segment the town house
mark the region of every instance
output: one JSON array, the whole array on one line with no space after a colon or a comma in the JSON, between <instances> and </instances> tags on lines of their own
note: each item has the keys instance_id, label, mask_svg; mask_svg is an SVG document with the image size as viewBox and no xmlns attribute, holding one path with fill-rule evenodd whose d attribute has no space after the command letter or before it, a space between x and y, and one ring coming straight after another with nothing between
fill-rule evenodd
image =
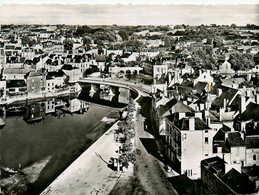
<instances>
[{"instance_id":1,"label":"town house","mask_svg":"<svg viewBox=\"0 0 259 195\"><path fill-rule=\"evenodd\" d=\"M175 113L166 117L166 149L167 155L171 160L176 171L180 173L180 174L184 174L191 179L197 179L201 177L200 161L211 156L212 156L212 139L215 134L216 133L205 124L199 117L195 117L195 115L190 116L190 114L186 113ZM193 146L195 146L195 151L194 153Z\"/></svg>"}]
</instances>

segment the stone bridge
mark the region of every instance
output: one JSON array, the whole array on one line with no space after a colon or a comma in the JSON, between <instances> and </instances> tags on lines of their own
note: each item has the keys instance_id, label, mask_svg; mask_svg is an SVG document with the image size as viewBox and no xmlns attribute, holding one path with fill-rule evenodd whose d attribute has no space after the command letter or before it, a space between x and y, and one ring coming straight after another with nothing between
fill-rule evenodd
<instances>
[{"instance_id":1,"label":"stone bridge","mask_svg":"<svg viewBox=\"0 0 259 195\"><path fill-rule=\"evenodd\" d=\"M125 67L113 66L115 67L111 67L109 68L109 72L116 74L118 73L129 74L139 74L140 71L144 69L143 68L138 66L134 67Z\"/></svg>"},{"instance_id":2,"label":"stone bridge","mask_svg":"<svg viewBox=\"0 0 259 195\"><path fill-rule=\"evenodd\" d=\"M94 93L95 92L99 90L101 85L103 85L110 86L109 93L110 95L114 95L114 94L116 91L117 90L113 87L118 87L125 88L131 90L132 90L138 93L138 95L137 99L141 96L149 96L149 95L151 92L151 86L145 85L143 84L140 86L137 84L120 80L103 79L95 78L82 78L78 81L82 83L87 83L91 84L91 88L90 92Z\"/></svg>"}]
</instances>

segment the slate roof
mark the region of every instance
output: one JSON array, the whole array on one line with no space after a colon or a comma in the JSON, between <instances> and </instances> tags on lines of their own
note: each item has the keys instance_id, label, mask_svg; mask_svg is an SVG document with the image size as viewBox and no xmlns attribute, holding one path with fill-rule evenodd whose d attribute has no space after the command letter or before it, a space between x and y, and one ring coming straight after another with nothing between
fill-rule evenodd
<instances>
[{"instance_id":1,"label":"slate roof","mask_svg":"<svg viewBox=\"0 0 259 195\"><path fill-rule=\"evenodd\" d=\"M3 72L3 74L26 74L31 71L27 69L13 69L5 68Z\"/></svg>"},{"instance_id":2,"label":"slate roof","mask_svg":"<svg viewBox=\"0 0 259 195\"><path fill-rule=\"evenodd\" d=\"M225 98L227 102L230 102L234 97L238 91L237 89L229 88L226 89L227 88L223 88L225 89L219 97L218 97L212 102L212 106L217 107L223 107L224 105L224 100Z\"/></svg>"},{"instance_id":3,"label":"slate roof","mask_svg":"<svg viewBox=\"0 0 259 195\"><path fill-rule=\"evenodd\" d=\"M177 112L191 112L195 111L193 109L174 98L174 99L171 100L164 105L159 106L158 108L158 112L159 116L163 116L164 115L173 107L174 107L174 111Z\"/></svg>"},{"instance_id":4,"label":"slate roof","mask_svg":"<svg viewBox=\"0 0 259 195\"><path fill-rule=\"evenodd\" d=\"M238 132L229 132L228 135L227 139L226 139L228 144L232 147L246 146L245 145L243 138L242 140L240 133Z\"/></svg>"},{"instance_id":5,"label":"slate roof","mask_svg":"<svg viewBox=\"0 0 259 195\"><path fill-rule=\"evenodd\" d=\"M201 95L202 93L205 89L207 85L207 83L203 82L200 82L196 83L196 84L193 89L194 90L197 92L194 94L198 94Z\"/></svg>"},{"instance_id":6,"label":"slate roof","mask_svg":"<svg viewBox=\"0 0 259 195\"><path fill-rule=\"evenodd\" d=\"M259 105L255 103L251 102L247 105L247 106L245 111L241 114L240 114L234 119L237 121L248 121L250 120L259 121Z\"/></svg>"},{"instance_id":7,"label":"slate roof","mask_svg":"<svg viewBox=\"0 0 259 195\"><path fill-rule=\"evenodd\" d=\"M225 141L225 132L221 129L214 135L213 140L218 141Z\"/></svg>"},{"instance_id":8,"label":"slate roof","mask_svg":"<svg viewBox=\"0 0 259 195\"><path fill-rule=\"evenodd\" d=\"M68 64L66 64L62 66L61 69L66 70L71 70L75 69L72 65Z\"/></svg>"},{"instance_id":9,"label":"slate roof","mask_svg":"<svg viewBox=\"0 0 259 195\"><path fill-rule=\"evenodd\" d=\"M255 177L259 178L259 166L250 166L248 167L243 167L241 168L242 172L243 173L250 177Z\"/></svg>"},{"instance_id":10,"label":"slate roof","mask_svg":"<svg viewBox=\"0 0 259 195\"><path fill-rule=\"evenodd\" d=\"M158 112L159 116L162 116L163 115L170 109L178 102L177 99L173 99L171 100L164 105L160 106L159 105Z\"/></svg>"},{"instance_id":11,"label":"slate roof","mask_svg":"<svg viewBox=\"0 0 259 195\"><path fill-rule=\"evenodd\" d=\"M184 131L185 130L189 131L189 118L185 118L185 117L180 119L181 120L178 120L179 118L178 115L179 117L178 113L173 113L175 114L172 114L168 116L166 116L168 119L169 120L179 129ZM197 117L195 117L195 130L207 130L211 128L207 126L206 123L199 118Z\"/></svg>"},{"instance_id":12,"label":"slate roof","mask_svg":"<svg viewBox=\"0 0 259 195\"><path fill-rule=\"evenodd\" d=\"M205 166L207 166L208 169L213 173L217 174L219 176L223 176L221 175L225 174L225 164L226 162L224 160L217 156L213 157L212 157L201 161L201 164Z\"/></svg>"},{"instance_id":13,"label":"slate roof","mask_svg":"<svg viewBox=\"0 0 259 195\"><path fill-rule=\"evenodd\" d=\"M48 72L47 75L47 79L50 79L54 77L61 77L65 75L63 71L60 70L56 72Z\"/></svg>"},{"instance_id":14,"label":"slate roof","mask_svg":"<svg viewBox=\"0 0 259 195\"><path fill-rule=\"evenodd\" d=\"M247 136L245 140L246 149L247 148L259 148L259 136Z\"/></svg>"},{"instance_id":15,"label":"slate roof","mask_svg":"<svg viewBox=\"0 0 259 195\"><path fill-rule=\"evenodd\" d=\"M240 194L246 194L253 193L254 191L254 186L252 182L245 176L243 175L233 168L231 170L226 173L226 174L221 177L222 181L226 184L233 190L237 193Z\"/></svg>"},{"instance_id":16,"label":"slate roof","mask_svg":"<svg viewBox=\"0 0 259 195\"><path fill-rule=\"evenodd\" d=\"M26 87L26 84L24 80L8 80L6 84L6 87L9 88L24 87Z\"/></svg>"},{"instance_id":17,"label":"slate roof","mask_svg":"<svg viewBox=\"0 0 259 195\"><path fill-rule=\"evenodd\" d=\"M231 103L231 104L227 106L231 107L232 110L238 111L241 105L240 102L241 96L242 95L238 94ZM248 101L249 97L246 97L246 103Z\"/></svg>"}]
</instances>

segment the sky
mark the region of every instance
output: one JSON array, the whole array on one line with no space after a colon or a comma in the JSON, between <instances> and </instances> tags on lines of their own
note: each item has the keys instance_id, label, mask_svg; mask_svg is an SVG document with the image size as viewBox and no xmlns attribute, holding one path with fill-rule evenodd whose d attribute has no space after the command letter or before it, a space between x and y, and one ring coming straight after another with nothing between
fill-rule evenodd
<instances>
[{"instance_id":1,"label":"sky","mask_svg":"<svg viewBox=\"0 0 259 195\"><path fill-rule=\"evenodd\" d=\"M62 4L119 4L169 4L259 4L259 0L1 0L2 3L7 4L50 4L48 3L55 4L57 3Z\"/></svg>"},{"instance_id":2,"label":"sky","mask_svg":"<svg viewBox=\"0 0 259 195\"><path fill-rule=\"evenodd\" d=\"M109 25L115 24L120 25L165 25L186 24L190 25L211 24L230 24L234 23L238 25L255 24L259 25L259 0L223 0L208 0L204 1L198 0L180 0L176 1L172 0L130 0L101 0L97 1L89 0L39 0L35 1L29 0L0 0L2 4L0 12L0 20L1 24L52 24ZM246 4L251 3L250 5L237 5L241 2ZM230 5L218 5L226 2ZM153 4L162 3L166 5L153 5ZM209 4L213 2L218 2L214 5ZM174 2L178 2L178 4L169 4ZM97 2L99 3L94 5L93 2ZM195 5L188 5L189 2ZM200 4L206 2L206 5ZM90 3L88 4L80 4L82 3ZM131 4L126 4L131 1ZM34 4L28 4L32 2ZM74 3L72 5L68 3ZM119 5L115 3L120 3Z\"/></svg>"}]
</instances>

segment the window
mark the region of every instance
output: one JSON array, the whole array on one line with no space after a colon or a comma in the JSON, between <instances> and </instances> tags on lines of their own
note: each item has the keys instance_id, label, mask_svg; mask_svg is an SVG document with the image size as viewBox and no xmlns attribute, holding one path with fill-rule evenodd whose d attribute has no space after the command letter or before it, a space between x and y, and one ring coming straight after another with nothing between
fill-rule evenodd
<instances>
[{"instance_id":1,"label":"window","mask_svg":"<svg viewBox=\"0 0 259 195\"><path fill-rule=\"evenodd\" d=\"M253 155L253 160L256 161L256 154Z\"/></svg>"},{"instance_id":2,"label":"window","mask_svg":"<svg viewBox=\"0 0 259 195\"><path fill-rule=\"evenodd\" d=\"M205 144L208 144L208 137L205 137Z\"/></svg>"}]
</instances>

